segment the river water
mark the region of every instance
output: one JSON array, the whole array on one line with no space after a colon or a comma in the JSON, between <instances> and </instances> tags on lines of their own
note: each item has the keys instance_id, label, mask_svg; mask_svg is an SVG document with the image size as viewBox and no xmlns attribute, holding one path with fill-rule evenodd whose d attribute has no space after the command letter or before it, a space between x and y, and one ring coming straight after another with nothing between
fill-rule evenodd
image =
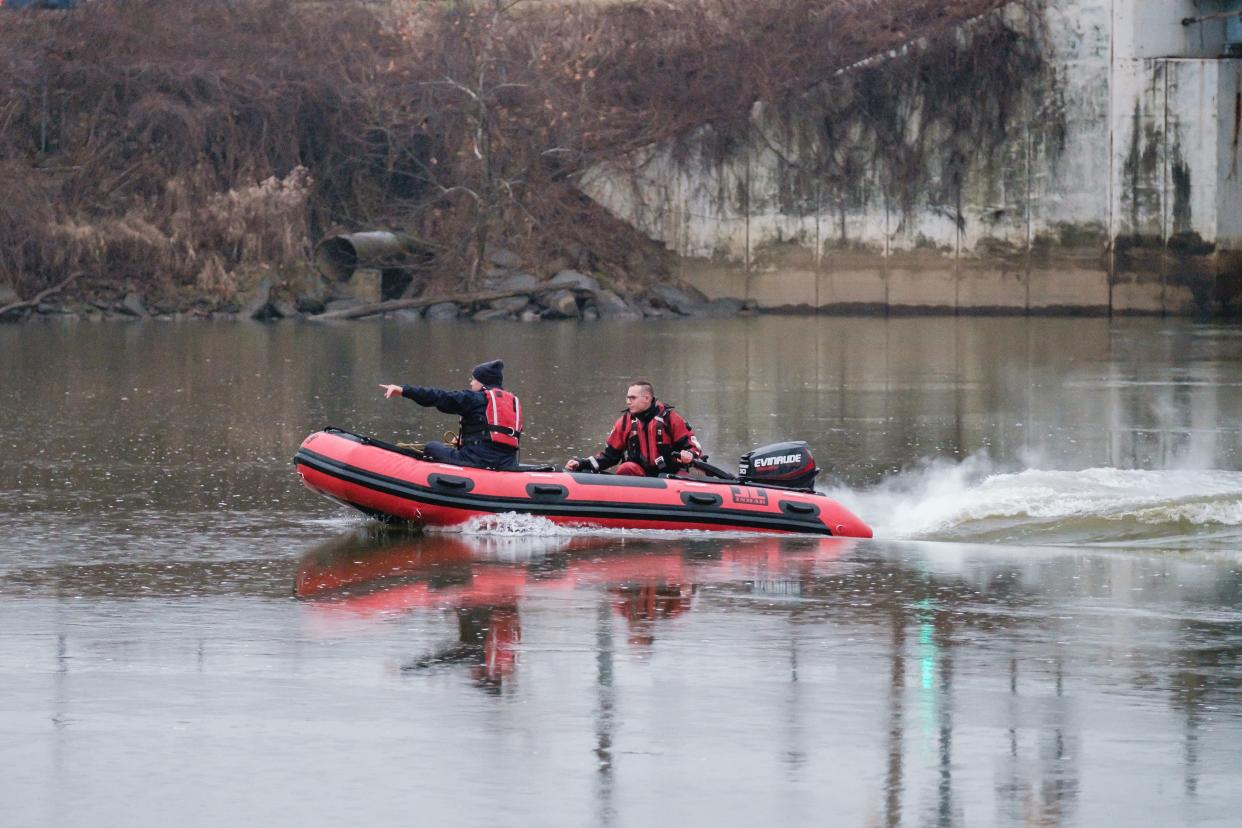
<instances>
[{"instance_id":1,"label":"river water","mask_svg":"<svg viewBox=\"0 0 1242 828\"><path fill-rule=\"evenodd\" d=\"M727 321L566 324L34 324L0 328L0 825L429 824L1238 825L1242 793L1242 329L1140 319L851 319L771 316ZM453 422L406 400L380 398L383 381L462 387L472 364L499 356L528 416L525 460L560 460L597 449L621 406L627 381L645 377L692 422L715 463L729 467L744 450L784 439L807 439L826 470L820 483L877 528L874 541L567 530L516 516L426 536L377 526L300 487L289 460L304 435L329 423L392 440L436 437Z\"/></svg>"}]
</instances>

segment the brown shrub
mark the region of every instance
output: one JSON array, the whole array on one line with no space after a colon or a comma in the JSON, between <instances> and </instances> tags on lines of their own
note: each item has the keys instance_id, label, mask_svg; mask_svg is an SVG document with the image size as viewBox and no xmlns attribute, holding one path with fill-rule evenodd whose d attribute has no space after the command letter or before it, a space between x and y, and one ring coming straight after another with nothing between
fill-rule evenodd
<instances>
[{"instance_id":1,"label":"brown shrub","mask_svg":"<svg viewBox=\"0 0 1242 828\"><path fill-rule=\"evenodd\" d=\"M0 40L0 273L30 292L77 270L94 290L125 281L170 293L199 291L226 298L260 273L304 273L310 240L337 229L383 227L413 231L437 254L432 266L442 281L473 284L487 246L503 242L535 261L576 251L566 259L623 280L651 275L635 272L634 250L645 250L642 267L658 267L659 249L582 196L572 182L588 165L712 124L726 151L731 136L741 136L755 100L783 103L849 65L919 37L941 38L963 20L998 5L997 0L697 0L581 6L485 2L301 3L290 0L100 0L68 14L8 13Z\"/></svg>"}]
</instances>

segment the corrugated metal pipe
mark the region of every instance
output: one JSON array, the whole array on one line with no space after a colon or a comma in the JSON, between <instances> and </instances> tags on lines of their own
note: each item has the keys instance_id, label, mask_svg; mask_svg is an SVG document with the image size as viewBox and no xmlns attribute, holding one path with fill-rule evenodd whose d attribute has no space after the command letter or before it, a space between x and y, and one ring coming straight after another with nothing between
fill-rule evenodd
<instances>
[{"instance_id":1,"label":"corrugated metal pipe","mask_svg":"<svg viewBox=\"0 0 1242 828\"><path fill-rule=\"evenodd\" d=\"M381 270L406 267L412 264L425 263L430 257L430 252L411 235L386 231L367 231L330 236L319 243L315 252L315 267L324 277L340 282L347 281L358 268L373 268Z\"/></svg>"}]
</instances>

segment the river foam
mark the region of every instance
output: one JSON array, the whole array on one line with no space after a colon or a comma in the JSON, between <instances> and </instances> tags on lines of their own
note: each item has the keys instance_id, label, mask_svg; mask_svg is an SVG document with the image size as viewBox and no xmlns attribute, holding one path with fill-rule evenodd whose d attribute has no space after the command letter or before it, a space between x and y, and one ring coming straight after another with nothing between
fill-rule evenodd
<instances>
[{"instance_id":1,"label":"river foam","mask_svg":"<svg viewBox=\"0 0 1242 828\"><path fill-rule=\"evenodd\" d=\"M1156 545L1173 547L1236 544L1242 537L1242 472L1217 470L1143 470L1108 468L999 470L986 457L975 455L961 462L933 461L892 477L873 489L859 491L840 489L828 492L874 525L877 537L1005 543L1018 542L1057 545Z\"/></svg>"}]
</instances>

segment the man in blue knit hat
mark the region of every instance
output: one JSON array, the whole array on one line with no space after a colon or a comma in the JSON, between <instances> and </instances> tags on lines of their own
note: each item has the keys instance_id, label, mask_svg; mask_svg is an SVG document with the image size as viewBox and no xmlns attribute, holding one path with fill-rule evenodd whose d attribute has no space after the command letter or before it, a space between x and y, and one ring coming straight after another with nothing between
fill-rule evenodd
<instances>
[{"instance_id":1,"label":"man in blue knit hat","mask_svg":"<svg viewBox=\"0 0 1242 828\"><path fill-rule=\"evenodd\" d=\"M453 444L434 442L426 444L425 454L432 460L464 466L495 469L517 469L519 444L523 426L520 402L516 396L503 389L503 360L494 360L477 365L472 371L468 390L452 391L420 386L381 384L386 398L404 396L425 407L433 407L445 413L460 415L459 435Z\"/></svg>"}]
</instances>

